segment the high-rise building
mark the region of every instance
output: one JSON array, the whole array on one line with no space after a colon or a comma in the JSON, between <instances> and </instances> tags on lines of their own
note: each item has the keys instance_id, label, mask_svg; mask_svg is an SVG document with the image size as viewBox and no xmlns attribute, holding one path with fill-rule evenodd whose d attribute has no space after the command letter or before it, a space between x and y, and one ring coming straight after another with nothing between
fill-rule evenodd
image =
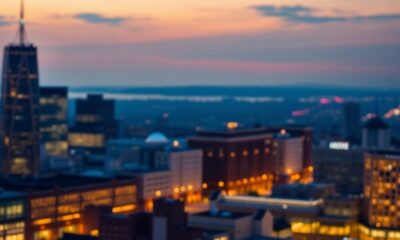
<instances>
[{"instance_id":1,"label":"high-rise building","mask_svg":"<svg viewBox=\"0 0 400 240\"><path fill-rule=\"evenodd\" d=\"M346 140L351 142L352 143L359 143L361 139L361 134L362 130L361 125L361 113L360 104L355 102L348 102L343 104L343 110L342 108L343 113L344 127L344 133Z\"/></svg>"},{"instance_id":2,"label":"high-rise building","mask_svg":"<svg viewBox=\"0 0 400 240\"><path fill-rule=\"evenodd\" d=\"M37 53L37 48L32 44L26 42L25 33L24 8L22 2L21 7L19 30L18 34L19 38L19 42L5 47L4 52L4 58L2 76L1 118L2 142L2 173L8 175L36 175L39 170L39 148L40 144L39 135L39 75Z\"/></svg>"},{"instance_id":3,"label":"high-rise building","mask_svg":"<svg viewBox=\"0 0 400 240\"><path fill-rule=\"evenodd\" d=\"M388 124L383 121L380 117L377 116L370 119L364 124L362 132L362 146L364 149L373 150L389 150L391 145L390 143L391 139L390 129Z\"/></svg>"},{"instance_id":4,"label":"high-rise building","mask_svg":"<svg viewBox=\"0 0 400 240\"><path fill-rule=\"evenodd\" d=\"M361 231L364 236L360 239L371 239L369 235L374 232L379 233L376 237L381 237L375 239L397 239L400 235L400 231L393 232L395 231L392 229L400 229L400 191L400 152L388 151L372 151L365 154L364 167L364 207L363 212L364 214L365 228L369 228L372 231Z\"/></svg>"},{"instance_id":5,"label":"high-rise building","mask_svg":"<svg viewBox=\"0 0 400 240\"><path fill-rule=\"evenodd\" d=\"M360 195L363 191L363 161L364 157L362 149L354 148L348 148L345 142L332 142L329 148L315 148L313 153L314 173L314 181L319 182L334 183L336 187L336 191L344 195Z\"/></svg>"},{"instance_id":6,"label":"high-rise building","mask_svg":"<svg viewBox=\"0 0 400 240\"><path fill-rule=\"evenodd\" d=\"M40 90L40 124L41 142L45 151L45 155L52 156L66 156L68 153L68 135L67 112L68 98L67 100L68 89L65 87L41 87Z\"/></svg>"},{"instance_id":7,"label":"high-rise building","mask_svg":"<svg viewBox=\"0 0 400 240\"><path fill-rule=\"evenodd\" d=\"M76 108L75 125L69 130L69 144L71 149L84 149L91 153L95 153L104 152L105 150L107 140L115 137L117 132L115 117L115 100L105 100L102 95L96 94L89 94L86 99L78 99L76 102Z\"/></svg>"}]
</instances>

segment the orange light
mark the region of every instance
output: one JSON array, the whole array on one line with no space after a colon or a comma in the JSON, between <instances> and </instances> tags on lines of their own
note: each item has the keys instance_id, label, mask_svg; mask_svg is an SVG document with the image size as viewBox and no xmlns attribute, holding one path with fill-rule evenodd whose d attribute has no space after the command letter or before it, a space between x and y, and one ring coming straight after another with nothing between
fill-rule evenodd
<instances>
[{"instance_id":1,"label":"orange light","mask_svg":"<svg viewBox=\"0 0 400 240\"><path fill-rule=\"evenodd\" d=\"M160 190L157 190L155 193L156 196L159 197L163 194L162 193Z\"/></svg>"},{"instance_id":2,"label":"orange light","mask_svg":"<svg viewBox=\"0 0 400 240\"><path fill-rule=\"evenodd\" d=\"M203 189L207 189L208 188L208 184L207 183L203 183L202 186Z\"/></svg>"},{"instance_id":3,"label":"orange light","mask_svg":"<svg viewBox=\"0 0 400 240\"><path fill-rule=\"evenodd\" d=\"M293 170L290 168L289 167L286 171L287 174L289 175L293 173Z\"/></svg>"},{"instance_id":4,"label":"orange light","mask_svg":"<svg viewBox=\"0 0 400 240\"><path fill-rule=\"evenodd\" d=\"M90 231L90 235L95 237L99 236L99 230L97 229L92 230Z\"/></svg>"},{"instance_id":5,"label":"orange light","mask_svg":"<svg viewBox=\"0 0 400 240\"><path fill-rule=\"evenodd\" d=\"M226 126L227 126L228 129L236 129L238 127L238 123L236 122L228 122Z\"/></svg>"},{"instance_id":6,"label":"orange light","mask_svg":"<svg viewBox=\"0 0 400 240\"><path fill-rule=\"evenodd\" d=\"M224 182L223 181L219 181L218 184L218 186L222 188L223 186L224 188Z\"/></svg>"},{"instance_id":7,"label":"orange light","mask_svg":"<svg viewBox=\"0 0 400 240\"><path fill-rule=\"evenodd\" d=\"M267 180L268 176L265 174L263 174L262 177L263 180Z\"/></svg>"},{"instance_id":8,"label":"orange light","mask_svg":"<svg viewBox=\"0 0 400 240\"><path fill-rule=\"evenodd\" d=\"M177 187L174 188L174 193L179 193L179 188Z\"/></svg>"},{"instance_id":9,"label":"orange light","mask_svg":"<svg viewBox=\"0 0 400 240\"><path fill-rule=\"evenodd\" d=\"M180 192L185 192L186 190L187 189L183 186L181 186L180 190L182 191Z\"/></svg>"},{"instance_id":10,"label":"orange light","mask_svg":"<svg viewBox=\"0 0 400 240\"><path fill-rule=\"evenodd\" d=\"M128 212L132 211L137 207L133 204L131 204L129 205L118 206L113 208L112 207L112 211L114 214L119 213Z\"/></svg>"},{"instance_id":11,"label":"orange light","mask_svg":"<svg viewBox=\"0 0 400 240\"><path fill-rule=\"evenodd\" d=\"M48 224L53 222L53 219L51 218L46 218L42 219L39 219L34 221L33 224L34 225L43 225Z\"/></svg>"},{"instance_id":12,"label":"orange light","mask_svg":"<svg viewBox=\"0 0 400 240\"><path fill-rule=\"evenodd\" d=\"M188 185L187 189L190 191L193 190L193 185Z\"/></svg>"},{"instance_id":13,"label":"orange light","mask_svg":"<svg viewBox=\"0 0 400 240\"><path fill-rule=\"evenodd\" d=\"M248 179L246 178L245 178L241 181L245 184L249 183L248 182Z\"/></svg>"},{"instance_id":14,"label":"orange light","mask_svg":"<svg viewBox=\"0 0 400 240\"><path fill-rule=\"evenodd\" d=\"M76 213L76 214L65 215L60 217L58 217L58 221L70 221L75 219L79 219L80 218L80 214Z\"/></svg>"},{"instance_id":15,"label":"orange light","mask_svg":"<svg viewBox=\"0 0 400 240\"><path fill-rule=\"evenodd\" d=\"M251 183L254 183L255 182L255 178L253 177L251 177L250 180Z\"/></svg>"}]
</instances>

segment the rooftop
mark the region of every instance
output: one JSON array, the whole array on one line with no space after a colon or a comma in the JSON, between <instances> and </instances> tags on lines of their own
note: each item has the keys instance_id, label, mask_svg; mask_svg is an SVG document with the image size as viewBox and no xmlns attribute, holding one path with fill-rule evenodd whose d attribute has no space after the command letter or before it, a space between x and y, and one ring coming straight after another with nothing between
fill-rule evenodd
<instances>
[{"instance_id":1,"label":"rooftop","mask_svg":"<svg viewBox=\"0 0 400 240\"><path fill-rule=\"evenodd\" d=\"M231 129L213 130L204 130L198 131L196 136L190 137L191 138L200 138L205 137L210 138L234 138L245 137L262 136L270 133L266 132L266 128L256 128L248 129L239 128L235 129Z\"/></svg>"},{"instance_id":2,"label":"rooftop","mask_svg":"<svg viewBox=\"0 0 400 240\"><path fill-rule=\"evenodd\" d=\"M26 195L22 192L12 191L2 189L1 187L0 189L0 198L1 200L12 199L24 197Z\"/></svg>"},{"instance_id":3,"label":"rooftop","mask_svg":"<svg viewBox=\"0 0 400 240\"><path fill-rule=\"evenodd\" d=\"M219 211L215 213L214 213L210 211L205 211L207 212L202 212L194 214L192 215L195 216L200 216L213 218L232 219L239 219L245 217L251 216L254 214L250 213L235 212L227 211Z\"/></svg>"},{"instance_id":4,"label":"rooftop","mask_svg":"<svg viewBox=\"0 0 400 240\"><path fill-rule=\"evenodd\" d=\"M169 142L168 138L163 134L159 132L155 132L151 134L145 139L145 143L148 144L168 144Z\"/></svg>"},{"instance_id":5,"label":"rooftop","mask_svg":"<svg viewBox=\"0 0 400 240\"><path fill-rule=\"evenodd\" d=\"M0 185L7 189L16 189L25 191L29 190L36 191L42 191L51 190L55 188L75 188L110 183L114 180L133 180L132 177L123 176L119 176L112 178L108 177L88 176L79 175L73 174L58 174L53 176L38 178L30 178L26 179L20 178L12 178L0 179Z\"/></svg>"},{"instance_id":6,"label":"rooftop","mask_svg":"<svg viewBox=\"0 0 400 240\"><path fill-rule=\"evenodd\" d=\"M373 117L366 121L365 125L364 123L364 128L373 129L388 129L389 127L390 126L386 123L379 117Z\"/></svg>"}]
</instances>

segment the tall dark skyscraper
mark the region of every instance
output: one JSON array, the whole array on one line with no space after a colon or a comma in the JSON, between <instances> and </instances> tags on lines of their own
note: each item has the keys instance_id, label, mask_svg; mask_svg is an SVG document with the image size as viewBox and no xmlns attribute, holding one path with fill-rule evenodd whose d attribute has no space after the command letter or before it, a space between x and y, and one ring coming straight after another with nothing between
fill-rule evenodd
<instances>
[{"instance_id":1,"label":"tall dark skyscraper","mask_svg":"<svg viewBox=\"0 0 400 240\"><path fill-rule=\"evenodd\" d=\"M2 151L1 167L3 175L36 175L39 170L39 126L38 122L39 108L39 78L37 54L37 50L35 46L26 42L24 14L24 6L22 0L21 5L18 39L18 43L14 43L5 47L3 64L2 77L1 114L1 123Z\"/></svg>"},{"instance_id":2,"label":"tall dark skyscraper","mask_svg":"<svg viewBox=\"0 0 400 240\"><path fill-rule=\"evenodd\" d=\"M89 94L86 99L78 99L76 102L76 117L75 125L69 129L69 146L71 150L84 150L91 153L97 153L104 152L107 140L115 138L117 131L117 126L115 118L115 100L104 99L102 95L96 94Z\"/></svg>"},{"instance_id":3,"label":"tall dark skyscraper","mask_svg":"<svg viewBox=\"0 0 400 240\"><path fill-rule=\"evenodd\" d=\"M40 87L40 127L42 150L44 150L46 156L67 156L68 152L68 126L67 122L68 88L66 87Z\"/></svg>"},{"instance_id":4,"label":"tall dark skyscraper","mask_svg":"<svg viewBox=\"0 0 400 240\"><path fill-rule=\"evenodd\" d=\"M362 130L361 123L361 113L360 104L355 102L348 102L343 105L344 128L344 132L346 140L351 142L352 143L359 144L361 140L361 134Z\"/></svg>"}]
</instances>

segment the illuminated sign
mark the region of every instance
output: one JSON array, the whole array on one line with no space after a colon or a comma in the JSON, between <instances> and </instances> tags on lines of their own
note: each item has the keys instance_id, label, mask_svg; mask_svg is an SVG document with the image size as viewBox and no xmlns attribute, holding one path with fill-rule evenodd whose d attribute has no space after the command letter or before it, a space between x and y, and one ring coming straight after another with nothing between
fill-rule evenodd
<instances>
[{"instance_id":1,"label":"illuminated sign","mask_svg":"<svg viewBox=\"0 0 400 240\"><path fill-rule=\"evenodd\" d=\"M348 142L330 142L329 147L330 149L339 150L349 150L350 145L349 144Z\"/></svg>"}]
</instances>

